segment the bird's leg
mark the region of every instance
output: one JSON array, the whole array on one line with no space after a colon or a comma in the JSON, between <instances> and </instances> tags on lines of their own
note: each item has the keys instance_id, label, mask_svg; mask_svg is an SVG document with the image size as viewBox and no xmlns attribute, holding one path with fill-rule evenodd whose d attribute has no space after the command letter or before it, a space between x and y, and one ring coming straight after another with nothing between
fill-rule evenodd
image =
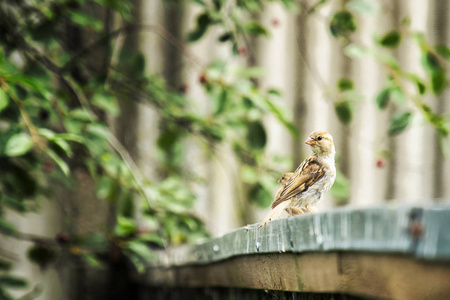
<instances>
[{"instance_id":1,"label":"bird's leg","mask_svg":"<svg viewBox=\"0 0 450 300\"><path fill-rule=\"evenodd\" d=\"M305 212L301 209L297 208L293 208L289 207L290 208L286 208L286 212L291 216L299 215L300 214L304 214Z\"/></svg>"},{"instance_id":2,"label":"bird's leg","mask_svg":"<svg viewBox=\"0 0 450 300\"><path fill-rule=\"evenodd\" d=\"M305 208L309 213L317 213L318 211L318 209L316 207L312 206L311 207L308 205L306 205Z\"/></svg>"},{"instance_id":3,"label":"bird's leg","mask_svg":"<svg viewBox=\"0 0 450 300\"><path fill-rule=\"evenodd\" d=\"M304 209L297 208L293 208L291 209L292 215L297 215L306 213L302 210Z\"/></svg>"}]
</instances>

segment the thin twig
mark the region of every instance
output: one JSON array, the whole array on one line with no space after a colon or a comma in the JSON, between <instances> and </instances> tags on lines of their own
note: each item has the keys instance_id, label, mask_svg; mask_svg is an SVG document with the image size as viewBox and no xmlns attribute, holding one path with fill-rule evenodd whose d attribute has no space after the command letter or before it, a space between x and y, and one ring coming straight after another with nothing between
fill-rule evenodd
<instances>
[{"instance_id":1,"label":"thin twig","mask_svg":"<svg viewBox=\"0 0 450 300\"><path fill-rule=\"evenodd\" d=\"M80 51L71 58L62 68L62 72L67 72L77 60L84 56L88 53L94 48L98 47L116 36L120 36L123 32L127 32L135 30L144 30L152 32L158 35L163 39L170 44L181 53L188 57L191 62L202 67L204 66L204 64L199 57L195 56L194 54L187 50L184 44L164 28L157 25L139 24L130 24L132 25L127 25L113 31L112 31L101 38L95 41Z\"/></svg>"},{"instance_id":2,"label":"thin twig","mask_svg":"<svg viewBox=\"0 0 450 300\"><path fill-rule=\"evenodd\" d=\"M64 75L63 69L61 68L47 57L39 52L37 49L28 44L22 36L15 34L17 41L25 55L26 56L39 62L56 75L66 86L86 111L89 106L89 103L84 95L73 81ZM126 149L111 132L108 138L108 142L111 146L124 160L135 180L139 190L149 205L149 209L151 209L150 205L150 201L142 185L142 176L137 166ZM95 121L93 117L91 121Z\"/></svg>"},{"instance_id":3,"label":"thin twig","mask_svg":"<svg viewBox=\"0 0 450 300\"><path fill-rule=\"evenodd\" d=\"M56 243L55 239L34 234L25 233L14 230L15 231L12 230L0 229L0 233L6 236L12 237L21 240L25 241L38 242L50 245L55 245Z\"/></svg>"},{"instance_id":4,"label":"thin twig","mask_svg":"<svg viewBox=\"0 0 450 300\"><path fill-rule=\"evenodd\" d=\"M149 198L143 186L143 179L144 177L128 151L117 138L115 135L109 132L107 139L108 142L111 146L120 156L124 161L126 165L130 171L138 187L138 189L146 201L148 205L150 210L153 209ZM87 112L90 108L90 104L82 92L79 92L79 88L76 89L77 84L70 79L63 76L62 78L66 83L72 90L72 92L76 97L83 109ZM92 116L90 121L96 121Z\"/></svg>"},{"instance_id":5,"label":"thin twig","mask_svg":"<svg viewBox=\"0 0 450 300\"><path fill-rule=\"evenodd\" d=\"M37 129L31 121L31 120L28 114L23 107L23 105L15 96L10 93L9 92L9 87L4 78L0 76L0 88L1 88L7 93L8 93L9 98L11 98L18 108L22 118L26 126L27 127L33 141L41 150L45 150L45 146L42 139L39 134Z\"/></svg>"}]
</instances>

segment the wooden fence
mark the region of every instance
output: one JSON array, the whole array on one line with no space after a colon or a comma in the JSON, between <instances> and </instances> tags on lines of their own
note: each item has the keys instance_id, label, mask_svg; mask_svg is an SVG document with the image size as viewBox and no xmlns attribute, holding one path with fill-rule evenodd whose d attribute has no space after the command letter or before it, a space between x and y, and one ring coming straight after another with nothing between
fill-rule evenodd
<instances>
[{"instance_id":1,"label":"wooden fence","mask_svg":"<svg viewBox=\"0 0 450 300\"><path fill-rule=\"evenodd\" d=\"M139 299L186 299L189 294L191 299L357 299L364 298L403 299L450 299L450 206L413 207L409 206L384 206L370 209L339 209L312 215L304 215L275 221L258 230L255 223L227 234L200 243L159 252L157 261L151 264L144 275L136 275L136 280L144 286Z\"/></svg>"}]
</instances>

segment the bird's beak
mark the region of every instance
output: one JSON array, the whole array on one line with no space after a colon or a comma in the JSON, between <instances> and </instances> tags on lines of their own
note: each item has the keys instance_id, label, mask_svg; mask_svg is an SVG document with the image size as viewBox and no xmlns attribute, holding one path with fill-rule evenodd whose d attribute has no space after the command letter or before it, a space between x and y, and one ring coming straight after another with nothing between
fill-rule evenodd
<instances>
[{"instance_id":1,"label":"bird's beak","mask_svg":"<svg viewBox=\"0 0 450 300\"><path fill-rule=\"evenodd\" d=\"M317 143L318 142L313 139L309 137L308 138L305 142L305 144L309 145L313 145Z\"/></svg>"}]
</instances>

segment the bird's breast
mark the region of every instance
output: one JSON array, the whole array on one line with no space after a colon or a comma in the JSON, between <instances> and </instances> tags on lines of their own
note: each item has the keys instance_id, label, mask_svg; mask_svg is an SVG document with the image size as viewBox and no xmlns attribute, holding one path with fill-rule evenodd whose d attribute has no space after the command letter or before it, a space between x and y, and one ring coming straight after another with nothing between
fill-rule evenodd
<instances>
[{"instance_id":1,"label":"bird's breast","mask_svg":"<svg viewBox=\"0 0 450 300\"><path fill-rule=\"evenodd\" d=\"M303 207L308 204L309 206L310 204L315 205L322 198L323 194L327 192L332 186L334 182L336 175L336 171L331 171L326 174L319 180L305 191L297 195L293 200L292 204L296 206Z\"/></svg>"}]
</instances>

